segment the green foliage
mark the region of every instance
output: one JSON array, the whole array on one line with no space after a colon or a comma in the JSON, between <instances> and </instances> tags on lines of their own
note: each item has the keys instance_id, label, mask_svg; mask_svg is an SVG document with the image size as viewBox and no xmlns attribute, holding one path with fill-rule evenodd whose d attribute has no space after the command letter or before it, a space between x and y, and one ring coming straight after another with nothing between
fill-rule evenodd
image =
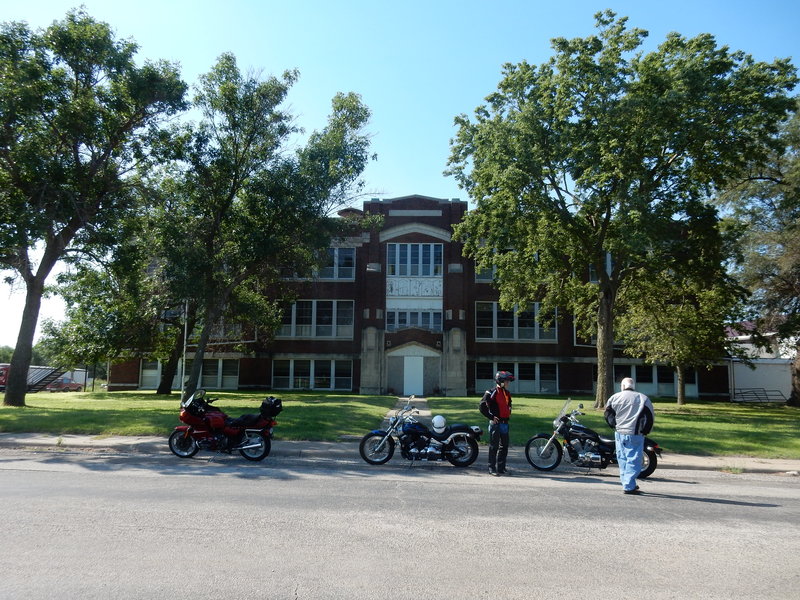
<instances>
[{"instance_id":1,"label":"green foliage","mask_svg":"<svg viewBox=\"0 0 800 600\"><path fill-rule=\"evenodd\" d=\"M721 204L732 209L737 228L741 233L741 259L735 270L736 277L752 292L751 305L754 315L755 334L765 346L774 344L776 334L778 343L794 346L795 359L792 374L792 391L790 401L794 406L800 406L800 296L800 111L796 111L775 138L776 149L765 167L751 166L751 177L740 185L732 186L722 192L718 199Z\"/></svg>"},{"instance_id":2,"label":"green foliage","mask_svg":"<svg viewBox=\"0 0 800 600\"><path fill-rule=\"evenodd\" d=\"M170 190L156 224L159 234L157 262L165 285L176 294L181 293L196 306L200 331L190 382L196 382L211 329L223 317L227 322L246 321L271 332L278 325L288 293L282 280L285 270L308 274L338 228L327 213L358 186L358 178L367 161L368 138L362 132L370 113L355 94L336 95L326 129L310 134L307 144L293 154L287 149L296 131L291 115L280 108L298 74L292 71L262 80L241 73L232 54L224 54L208 74L201 77L193 103L203 116L200 124L188 131L176 153L185 168L163 184Z\"/></svg>"},{"instance_id":3,"label":"green foliage","mask_svg":"<svg viewBox=\"0 0 800 600\"><path fill-rule=\"evenodd\" d=\"M643 358L649 363L659 363L674 367L678 373L678 405L685 402L684 374L688 368L711 368L728 351L733 354L737 349L730 347L724 325L732 321L745 296L745 291L733 281L722 274L711 276L707 273L699 273L693 278L688 275L681 277L670 271L663 271L648 278L628 281L620 295L624 300L620 303L623 308L616 327L617 337L624 342L624 352L630 356Z\"/></svg>"},{"instance_id":4,"label":"green foliage","mask_svg":"<svg viewBox=\"0 0 800 600\"><path fill-rule=\"evenodd\" d=\"M615 337L612 323L618 294L627 278L641 279L668 269L680 273L706 266L711 274L719 273L718 263L726 258L716 212L704 201L711 189L736 179L748 165L764 163L774 143L773 134L794 103L788 94L798 79L788 59L761 64L745 54L717 46L714 38L706 33L690 39L672 33L653 53L635 53L647 32L626 28L626 20L608 11L597 15L598 34L581 39L553 39L554 57L537 67L524 62L505 65L498 91L488 96L473 118L458 115L448 170L469 193L478 206L454 232L481 269L495 267L501 301L507 308L540 299L548 310L559 306L574 315L583 332L597 334L599 373L597 400L603 402L612 388L611 347ZM587 283L590 268L597 281Z\"/></svg>"},{"instance_id":5,"label":"green foliage","mask_svg":"<svg viewBox=\"0 0 800 600\"><path fill-rule=\"evenodd\" d=\"M26 284L27 299L4 402L24 405L27 373L45 280L58 260L78 262L89 256L103 256L113 242L114 224L136 210L134 170L148 164L152 142L163 136L158 127L163 119L184 109L185 84L179 78L177 66L164 62L136 64L134 57L137 47L132 41L116 40L109 25L96 21L81 10L74 10L45 30L33 32L23 23L5 23L0 26L0 171L0 269L9 270ZM44 251L35 271L30 253L36 246Z\"/></svg>"}]
</instances>

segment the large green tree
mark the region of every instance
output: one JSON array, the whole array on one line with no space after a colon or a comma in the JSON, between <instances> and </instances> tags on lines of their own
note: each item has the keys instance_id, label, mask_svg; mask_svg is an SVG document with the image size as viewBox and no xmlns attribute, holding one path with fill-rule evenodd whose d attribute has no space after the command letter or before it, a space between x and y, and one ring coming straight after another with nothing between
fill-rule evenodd
<instances>
[{"instance_id":1,"label":"large green tree","mask_svg":"<svg viewBox=\"0 0 800 600\"><path fill-rule=\"evenodd\" d=\"M615 306L623 283L633 275L682 270L682 258L716 243L715 227L708 227L707 194L712 187L738 178L746 165L765 161L775 131L793 104L787 94L797 81L790 61L756 62L748 55L719 46L710 34L688 39L674 32L654 51L645 53L639 49L647 32L626 27L626 20L608 11L596 14L598 33L585 38L553 40L554 57L538 67L525 62L506 65L497 91L470 117L458 115L447 173L454 175L477 205L456 232L465 242L465 251L482 267L495 267L502 305L509 307L541 299L547 307L569 310L584 333L596 336L598 369L596 405L602 406L612 391Z\"/></svg>"},{"instance_id":2,"label":"large green tree","mask_svg":"<svg viewBox=\"0 0 800 600\"><path fill-rule=\"evenodd\" d=\"M692 278L666 270L654 277L644 278L640 281L628 281L629 288L622 293L626 304L616 325L617 338L624 342L624 352L631 356L643 358L648 362L668 365L675 369L677 376L677 405L686 404L686 375L689 370L707 369L718 363L729 348L726 326L743 301L744 291L722 273L710 287L708 277Z\"/></svg>"},{"instance_id":3,"label":"large green tree","mask_svg":"<svg viewBox=\"0 0 800 600\"><path fill-rule=\"evenodd\" d=\"M733 209L734 216L743 224L742 259L735 271L738 278L752 292L751 305L755 312L753 333L764 342L778 343L792 349L794 356L791 372L791 384L790 405L800 406L800 109L786 124L777 138L782 146L773 153L765 166L754 165L747 179L720 194L719 201Z\"/></svg>"},{"instance_id":4,"label":"large green tree","mask_svg":"<svg viewBox=\"0 0 800 600\"><path fill-rule=\"evenodd\" d=\"M248 317L249 324L263 324L267 329L279 322L284 295L280 288L285 269L302 271L315 262L320 251L327 248L336 229L329 212L358 189L360 175L368 160L368 137L362 132L370 113L355 94L337 94L332 101L332 112L324 129L310 134L305 144L291 152L297 131L291 115L280 107L297 76L295 72L265 79L241 73L232 54L225 54L199 83L193 104L202 118L187 137L183 153L178 157L185 167L182 174L163 183L171 190L160 224L160 275L171 288L185 290L190 301L196 305L199 332L193 341L196 348L187 381L186 394L193 393L202 368L202 360L215 325Z\"/></svg>"},{"instance_id":5,"label":"large green tree","mask_svg":"<svg viewBox=\"0 0 800 600\"><path fill-rule=\"evenodd\" d=\"M4 23L0 29L0 268L11 270L26 286L26 300L4 401L6 405L24 406L28 370L45 281L57 262L67 257L78 261L83 252L103 253L108 241L105 231L116 219L123 218L135 202L133 171L149 159L152 139L160 135L159 126L163 119L184 109L185 84L180 80L177 67L164 62L137 64L134 58L138 46L130 40L117 40L110 27L79 11L74 11L45 30L33 32L23 23Z\"/></svg>"}]
</instances>

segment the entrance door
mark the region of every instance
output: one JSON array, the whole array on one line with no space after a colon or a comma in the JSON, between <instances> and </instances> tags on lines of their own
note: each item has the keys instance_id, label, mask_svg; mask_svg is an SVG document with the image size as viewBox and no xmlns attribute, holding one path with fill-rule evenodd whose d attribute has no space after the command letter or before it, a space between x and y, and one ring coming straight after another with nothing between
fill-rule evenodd
<instances>
[{"instance_id":1,"label":"entrance door","mask_svg":"<svg viewBox=\"0 0 800 600\"><path fill-rule=\"evenodd\" d=\"M404 368L403 395L406 396L414 395L423 396L423 386L424 358L421 356L404 356Z\"/></svg>"}]
</instances>

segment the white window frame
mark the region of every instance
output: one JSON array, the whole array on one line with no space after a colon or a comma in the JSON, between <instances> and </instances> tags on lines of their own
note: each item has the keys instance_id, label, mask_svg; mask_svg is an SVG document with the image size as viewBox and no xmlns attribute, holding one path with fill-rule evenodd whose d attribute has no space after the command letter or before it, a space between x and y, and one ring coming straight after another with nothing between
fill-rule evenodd
<instances>
[{"instance_id":1,"label":"white window frame","mask_svg":"<svg viewBox=\"0 0 800 600\"><path fill-rule=\"evenodd\" d=\"M386 253L387 261L387 277L442 277L444 272L443 260L444 256L443 244L439 243L388 243Z\"/></svg>"},{"instance_id":2,"label":"white window frame","mask_svg":"<svg viewBox=\"0 0 800 600\"><path fill-rule=\"evenodd\" d=\"M501 309L498 302L490 301L475 301L475 340L481 340L547 343L556 343L558 338L558 329L557 314L551 327L547 328L542 325L540 317L540 303L532 303L528 313L533 312L534 316L534 328L523 327L520 322L520 315L516 309L505 311ZM489 312L482 308L478 310L480 305L492 305L492 322L491 327L487 324L479 324L477 315ZM525 335L525 331L533 330L533 336ZM501 318L511 320L508 324L502 323ZM491 328L491 335L486 335L489 328Z\"/></svg>"},{"instance_id":3,"label":"white window frame","mask_svg":"<svg viewBox=\"0 0 800 600\"><path fill-rule=\"evenodd\" d=\"M355 306L353 300L333 299L301 299L292 304L292 305L284 316L284 320L275 337L286 338L335 339L353 339L354 334ZM309 304L311 309L309 323L298 323L298 304L304 308ZM323 313L319 309L327 304L331 303L332 310L330 322L323 323L321 317ZM325 335L326 327L331 332Z\"/></svg>"}]
</instances>

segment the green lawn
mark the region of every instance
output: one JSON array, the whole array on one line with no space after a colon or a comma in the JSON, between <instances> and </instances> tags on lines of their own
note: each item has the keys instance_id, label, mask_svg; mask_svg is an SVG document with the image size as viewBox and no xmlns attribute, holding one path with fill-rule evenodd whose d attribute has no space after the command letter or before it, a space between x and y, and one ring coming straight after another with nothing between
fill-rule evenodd
<instances>
[{"instance_id":1,"label":"green lawn","mask_svg":"<svg viewBox=\"0 0 800 600\"><path fill-rule=\"evenodd\" d=\"M784 406L697 402L678 407L673 400L655 399L656 425L651 435L666 452L702 455L744 455L760 457L800 459L800 410ZM84 392L56 394L28 394L25 408L0 406L0 432L39 432L56 434L125 435L167 435L178 423L178 395L158 396L151 392ZM275 393L284 401L284 410L277 418L276 439L337 441L346 436L360 436L372 429L379 427L385 413L395 405L396 397L301 393ZM552 433L552 421L564 404L565 398L524 397L515 396L511 430L513 445L521 446L535 433ZM466 398L428 398L428 405L434 414L444 414L450 423L460 422L479 425L486 430L486 422L477 410L478 396ZM257 412L264 393L242 392L212 392L210 396L220 398L215 404L231 416ZM583 423L606 435L612 433L603 420L601 411L593 410L593 398L576 398L572 404L585 403Z\"/></svg>"},{"instance_id":2,"label":"green lawn","mask_svg":"<svg viewBox=\"0 0 800 600\"><path fill-rule=\"evenodd\" d=\"M767 458L781 458L800 459L800 409L778 405L766 405L697 401L678 407L674 399L654 399L656 419L654 428L650 435L667 452L698 455L742 455ZM524 445L534 433L552 434L552 423L564 404L566 398L539 398L514 396L511 426L511 440L513 445ZM433 398L428 400L430 408L460 422L475 423L478 399ZM583 402L585 416L579 417L582 423L605 435L614 434L603 419L603 411L593 409L594 398L574 398L570 408L574 409Z\"/></svg>"}]
</instances>

